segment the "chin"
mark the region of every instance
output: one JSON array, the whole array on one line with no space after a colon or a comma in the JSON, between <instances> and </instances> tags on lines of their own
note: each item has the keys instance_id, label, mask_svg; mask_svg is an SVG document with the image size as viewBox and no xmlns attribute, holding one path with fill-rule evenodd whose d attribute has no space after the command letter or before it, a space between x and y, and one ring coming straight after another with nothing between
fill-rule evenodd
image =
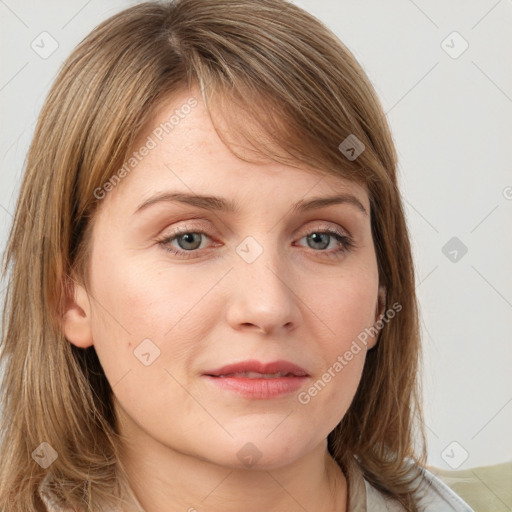
<instances>
[{"instance_id":1,"label":"chin","mask_svg":"<svg viewBox=\"0 0 512 512\"><path fill-rule=\"evenodd\" d=\"M267 430L261 430L251 435L237 436L229 441L227 445L219 443L222 452L210 453L208 459L212 462L232 469L265 470L274 470L291 464L306 454L311 448L306 441L302 442L288 430L283 430L283 436L278 436L275 431L269 435Z\"/></svg>"}]
</instances>

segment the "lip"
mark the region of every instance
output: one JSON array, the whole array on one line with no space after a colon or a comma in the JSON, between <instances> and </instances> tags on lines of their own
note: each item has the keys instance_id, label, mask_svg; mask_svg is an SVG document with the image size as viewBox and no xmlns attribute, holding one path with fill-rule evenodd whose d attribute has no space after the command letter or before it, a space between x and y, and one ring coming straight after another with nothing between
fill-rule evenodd
<instances>
[{"instance_id":1,"label":"lip","mask_svg":"<svg viewBox=\"0 0 512 512\"><path fill-rule=\"evenodd\" d=\"M308 373L302 368L290 362L281 360L268 363L262 363L258 361L253 360L227 365L217 369L205 372L202 376L212 385L223 390L234 392L246 398L257 399L269 399L274 398L295 392L302 387L309 378ZM290 375L281 377L271 378L253 378L236 376L228 377L223 375L250 371L265 374L271 374L279 372Z\"/></svg>"},{"instance_id":2,"label":"lip","mask_svg":"<svg viewBox=\"0 0 512 512\"><path fill-rule=\"evenodd\" d=\"M284 360L280 360L267 363L262 363L256 360L249 360L227 365L217 369L204 372L204 375L213 376L219 376L233 373L248 372L252 371L264 374L271 374L280 372L285 374L288 373L298 377L308 376L306 370L297 365Z\"/></svg>"}]
</instances>

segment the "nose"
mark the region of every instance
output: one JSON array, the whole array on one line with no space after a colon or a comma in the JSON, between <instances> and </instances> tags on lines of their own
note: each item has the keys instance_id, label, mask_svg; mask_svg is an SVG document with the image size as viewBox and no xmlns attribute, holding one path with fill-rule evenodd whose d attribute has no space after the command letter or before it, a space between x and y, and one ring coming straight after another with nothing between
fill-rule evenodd
<instances>
[{"instance_id":1,"label":"nose","mask_svg":"<svg viewBox=\"0 0 512 512\"><path fill-rule=\"evenodd\" d=\"M250 264L242 258L235 258L236 262L231 277L227 313L227 321L234 330L251 330L267 334L278 335L295 329L299 324L301 315L300 300L297 294L297 280L283 258L276 250L265 247L261 255Z\"/></svg>"}]
</instances>

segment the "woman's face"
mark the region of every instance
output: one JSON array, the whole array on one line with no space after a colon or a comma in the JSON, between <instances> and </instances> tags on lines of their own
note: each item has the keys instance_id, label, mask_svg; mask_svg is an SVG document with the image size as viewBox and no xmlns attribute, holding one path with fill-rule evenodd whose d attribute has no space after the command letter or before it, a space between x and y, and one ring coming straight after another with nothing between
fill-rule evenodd
<instances>
[{"instance_id":1,"label":"woman's face","mask_svg":"<svg viewBox=\"0 0 512 512\"><path fill-rule=\"evenodd\" d=\"M376 341L368 336L364 345L357 337L376 322L378 312L378 271L371 231L369 198L364 188L338 177L324 176L275 163L259 164L245 162L232 155L218 137L196 93L197 107L184 108L192 94L189 90L177 96L160 111L149 132L140 137L130 172L102 198L93 231L88 294L81 288L77 297L84 312L82 330L73 327L74 317L67 315L66 336L79 347L94 346L113 391L123 431L141 451L151 445L235 468L255 464L268 469L290 463L321 445L346 413L360 380L366 352ZM209 377L217 368L250 360L262 363L286 361L303 369L307 376L286 376L263 379L252 373L234 377ZM350 200L310 203L314 199L326 199L341 195L350 196ZM165 124L175 114L173 125Z\"/></svg>"}]
</instances>

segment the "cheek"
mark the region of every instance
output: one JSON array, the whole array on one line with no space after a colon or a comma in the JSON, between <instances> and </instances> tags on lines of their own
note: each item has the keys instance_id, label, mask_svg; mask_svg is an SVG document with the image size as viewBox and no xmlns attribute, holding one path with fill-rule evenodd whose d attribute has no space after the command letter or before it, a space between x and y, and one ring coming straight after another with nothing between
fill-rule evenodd
<instances>
[{"instance_id":1,"label":"cheek","mask_svg":"<svg viewBox=\"0 0 512 512\"><path fill-rule=\"evenodd\" d=\"M331 430L335 427L345 414L351 403L359 385L366 357L369 327L374 326L378 284L378 277L372 266L360 265L345 269L336 276L317 281L313 287L306 279L304 286L309 286L307 294L305 288L302 294L308 307L319 320L320 329L316 331L315 343L310 345L311 349L317 351L318 359L323 361L323 365L309 386L304 389L297 397L300 404L312 416L319 415Z\"/></svg>"},{"instance_id":2,"label":"cheek","mask_svg":"<svg viewBox=\"0 0 512 512\"><path fill-rule=\"evenodd\" d=\"M126 273L113 270L109 274L109 279L95 288L102 305L95 304L95 321L93 325L93 335L95 348L102 367L120 406L143 428L151 423L151 430L164 432L169 429L170 413L179 410L183 416L198 414L186 392L189 362L199 348L197 342L201 335L194 330L199 323L187 321L187 311L198 299L189 290L177 297L169 292L169 286L157 275L153 282L139 269L139 273Z\"/></svg>"},{"instance_id":3,"label":"cheek","mask_svg":"<svg viewBox=\"0 0 512 512\"><path fill-rule=\"evenodd\" d=\"M129 337L131 342L153 336L158 338L171 329L184 317L192 301L198 298L193 286L190 286L190 277L184 268L171 272L160 269L149 259L119 251L113 251L106 255L93 255L92 262L94 266L93 288L98 301L97 308L101 317L105 317L107 323L117 330L121 329L125 338Z\"/></svg>"},{"instance_id":4,"label":"cheek","mask_svg":"<svg viewBox=\"0 0 512 512\"><path fill-rule=\"evenodd\" d=\"M218 275L193 276L193 272L181 266L171 272L169 268L161 270L155 262L148 262L106 251L107 253L92 259L94 271L91 276L93 293L93 336L95 348L109 382L113 385L130 371L130 380L139 380L142 387L148 387L155 391L169 387L169 370L182 382L190 368L190 363L201 350L203 340L207 339L208 330L207 319L218 319L217 305L205 297L218 280Z\"/></svg>"},{"instance_id":5,"label":"cheek","mask_svg":"<svg viewBox=\"0 0 512 512\"><path fill-rule=\"evenodd\" d=\"M378 275L372 266L354 266L344 269L337 274L311 284L306 280L302 294L305 303L324 325L327 332L323 339L328 340L326 347L327 352L343 350L351 341L367 328L374 324L377 303Z\"/></svg>"}]
</instances>

